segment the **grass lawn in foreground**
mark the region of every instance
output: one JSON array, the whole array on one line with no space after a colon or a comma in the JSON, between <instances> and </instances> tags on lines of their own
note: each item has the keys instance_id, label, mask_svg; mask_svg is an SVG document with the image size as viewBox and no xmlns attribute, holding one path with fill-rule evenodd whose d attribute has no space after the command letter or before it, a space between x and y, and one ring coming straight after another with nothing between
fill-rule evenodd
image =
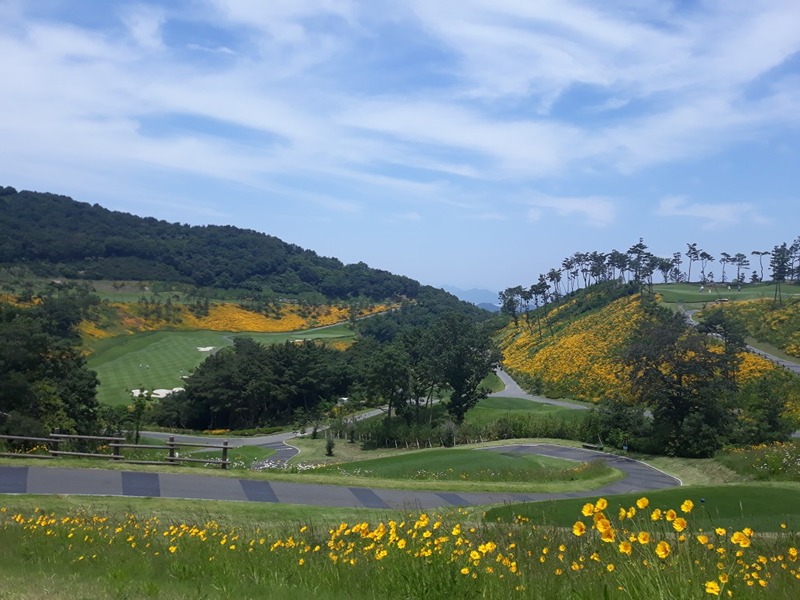
<instances>
[{"instance_id":1,"label":"grass lawn in foreground","mask_svg":"<svg viewBox=\"0 0 800 600\"><path fill-rule=\"evenodd\" d=\"M158 331L98 340L94 345L94 351L87 361L89 368L97 372L100 383L98 390L98 401L109 404L128 404L131 399L130 389L170 389L184 386L183 376L187 376L208 356L210 351L201 351L197 348L211 348L215 350L232 344L235 337L250 337L262 343L283 343L287 341L303 339L326 340L346 339L353 336L353 332L342 324L331 327L291 333L235 333L204 331Z\"/></svg>"},{"instance_id":2,"label":"grass lawn in foreground","mask_svg":"<svg viewBox=\"0 0 800 600\"><path fill-rule=\"evenodd\" d=\"M789 530L797 531L800 526L800 484L734 484L721 486L690 486L652 492L620 495L605 497L608 502L607 514L616 516L621 506L626 509L636 505L637 499L644 497L649 498L649 507L645 511L648 516L654 508L677 510L684 500L691 499L695 506L690 517L695 527L708 527L749 526L758 531L781 531L781 523L786 524ZM487 520L513 521L518 516L526 517L533 522L565 527L571 526L580 514L582 505L597 498L538 502L503 506L489 510L486 515Z\"/></svg>"},{"instance_id":3,"label":"grass lawn in foreground","mask_svg":"<svg viewBox=\"0 0 800 600\"><path fill-rule=\"evenodd\" d=\"M88 505L61 508L60 502L76 502L72 499L25 497L0 498L0 574L3 584L0 596L4 599L142 598L185 599L248 598L315 599L404 598L446 600L456 597L495 600L542 598L550 600L651 598L657 600L727 596L776 600L796 600L800 586L797 550L800 538L791 528L767 537L738 532L747 541L740 546L730 529L719 533L719 520L703 530L714 543L700 542L694 521L698 508L686 515L687 525L683 542L665 519L654 525L643 511L634 517L651 536L646 542L604 543L593 530L578 538L569 527L553 529L533 523L476 522L474 516L459 509L442 512L356 511L325 509L321 512L263 504L162 501L157 499L80 499Z\"/></svg>"}]
</instances>

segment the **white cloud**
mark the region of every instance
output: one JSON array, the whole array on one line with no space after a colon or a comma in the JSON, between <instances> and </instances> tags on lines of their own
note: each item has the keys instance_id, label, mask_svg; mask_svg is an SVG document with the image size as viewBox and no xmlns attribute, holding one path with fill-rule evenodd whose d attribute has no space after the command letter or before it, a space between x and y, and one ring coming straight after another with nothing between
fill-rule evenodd
<instances>
[{"instance_id":1,"label":"white cloud","mask_svg":"<svg viewBox=\"0 0 800 600\"><path fill-rule=\"evenodd\" d=\"M130 8L122 15L122 19L128 28L130 34L133 39L140 46L148 50L162 50L164 45L161 33L161 26L165 22L166 18L162 10L152 6L137 5Z\"/></svg>"},{"instance_id":2,"label":"white cloud","mask_svg":"<svg viewBox=\"0 0 800 600\"><path fill-rule=\"evenodd\" d=\"M525 201L533 207L528 212L529 219L535 221L541 219L547 211L551 211L560 217L570 217L577 216L589 225L597 227L604 227L613 223L616 216L616 204L610 199L602 196L572 197L538 196Z\"/></svg>"},{"instance_id":3,"label":"white cloud","mask_svg":"<svg viewBox=\"0 0 800 600\"><path fill-rule=\"evenodd\" d=\"M748 221L759 223L764 223L765 219L760 215L754 206L748 203L692 203L684 196L673 196L660 199L656 212L657 216L678 217L685 217L699 220L703 229L710 229L735 225Z\"/></svg>"}]
</instances>

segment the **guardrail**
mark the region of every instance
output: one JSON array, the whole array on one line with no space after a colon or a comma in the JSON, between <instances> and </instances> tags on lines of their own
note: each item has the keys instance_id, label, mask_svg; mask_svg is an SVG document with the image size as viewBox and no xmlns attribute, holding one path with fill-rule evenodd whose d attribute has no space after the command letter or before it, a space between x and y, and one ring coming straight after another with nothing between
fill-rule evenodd
<instances>
[{"instance_id":1,"label":"guardrail","mask_svg":"<svg viewBox=\"0 0 800 600\"><path fill-rule=\"evenodd\" d=\"M148 464L155 465L189 463L201 463L218 465L225 470L230 463L228 456L229 445L227 440L223 440L221 444L208 444L185 442L176 442L173 435L163 445L131 444L123 437L101 436L88 436L54 433L48 437L39 437L0 435L0 440L38 443L47 446L47 454L36 454L5 452L0 452L0 457L48 459L63 457L96 458L135 464ZM150 450L167 450L167 455L161 460L143 460L132 458L126 458L123 454L123 449ZM199 449L219 449L223 452L221 459L211 458L196 458L179 456L178 448L190 448ZM75 443L88 443L95 446L95 451L64 450L62 444ZM96 451L98 445L110 448L110 453Z\"/></svg>"}]
</instances>

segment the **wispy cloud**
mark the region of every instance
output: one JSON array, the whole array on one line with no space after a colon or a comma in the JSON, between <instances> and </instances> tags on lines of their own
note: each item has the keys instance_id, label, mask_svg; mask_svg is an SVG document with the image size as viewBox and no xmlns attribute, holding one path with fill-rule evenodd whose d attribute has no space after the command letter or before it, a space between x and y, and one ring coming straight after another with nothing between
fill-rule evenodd
<instances>
[{"instance_id":1,"label":"wispy cloud","mask_svg":"<svg viewBox=\"0 0 800 600\"><path fill-rule=\"evenodd\" d=\"M571 217L576 216L585 223L596 227L604 227L613 223L616 216L616 205L612 199L600 196L578 197L563 197L539 196L526 200L531 207L528 212L529 220L537 221L543 218L547 212L552 212L561 217Z\"/></svg>"},{"instance_id":2,"label":"wispy cloud","mask_svg":"<svg viewBox=\"0 0 800 600\"><path fill-rule=\"evenodd\" d=\"M700 220L701 227L708 229L736 225L747 220L762 224L766 222L765 218L759 214L755 206L748 203L692 203L684 196L674 196L661 199L655 212L658 216L677 217L683 217Z\"/></svg>"},{"instance_id":3,"label":"wispy cloud","mask_svg":"<svg viewBox=\"0 0 800 600\"><path fill-rule=\"evenodd\" d=\"M246 190L275 211L312 210L318 219L372 215L383 224L398 216L427 219L434 206L439 217L467 228L481 221L505 220L513 228L521 197L530 220L571 219L585 231L608 230L623 219L617 204L642 203L641 214L690 219L710 228L729 228L773 217L787 201L788 182L774 189L772 205L758 207L721 178L703 172L704 197L731 198L727 203L702 203L678 196L691 189L692 165L713 157L758 152L766 166L773 140L788 148L782 161L791 163L800 125L800 87L798 75L800 4L795 0L758 0L717 3L633 3L623 0L598 3L587 0L377 0L369 3L352 0L175 0L171 2L107 3L89 18L64 0L40 3L0 0L0 78L9 83L0 95L0 183L15 184L18 177L76 191L117 182L112 196L170 197L166 182L212 183L217 189ZM631 181L650 186L650 177L661 201L644 200ZM204 199L204 210L230 210L221 195ZM676 164L682 169L680 178L664 175ZM537 189L558 190L551 195L530 193Z\"/></svg>"}]
</instances>

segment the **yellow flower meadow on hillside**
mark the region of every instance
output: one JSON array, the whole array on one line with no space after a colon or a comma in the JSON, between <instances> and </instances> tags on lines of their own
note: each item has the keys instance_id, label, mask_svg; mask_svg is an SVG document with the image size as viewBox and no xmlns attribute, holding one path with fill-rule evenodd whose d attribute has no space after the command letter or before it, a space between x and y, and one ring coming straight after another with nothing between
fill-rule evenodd
<instances>
[{"instance_id":1,"label":"yellow flower meadow on hillside","mask_svg":"<svg viewBox=\"0 0 800 600\"><path fill-rule=\"evenodd\" d=\"M502 333L500 344L503 351L503 364L510 371L524 374L540 382L545 390L571 396L578 399L597 401L602 398L629 398L628 371L616 356L632 328L642 316L640 300L635 296L618 299L602 309L577 317L565 324L561 324L551 332L545 323L540 331L537 322L520 318L519 325L509 324ZM778 368L769 360L749 352L739 354L740 362L736 376L739 383L743 384L764 376ZM712 349L722 350L721 345L712 345Z\"/></svg>"},{"instance_id":2,"label":"yellow flower meadow on hillside","mask_svg":"<svg viewBox=\"0 0 800 600\"><path fill-rule=\"evenodd\" d=\"M235 303L215 303L210 305L206 316L197 317L185 305L172 306L174 318L169 320L152 316L142 316L136 305L121 303L112 303L108 305L116 311L119 325L125 333L134 333L168 328L235 332L278 333L304 330L346 322L350 316L350 306L306 306L290 303L281 304L278 318L245 309ZM82 335L97 339L114 335L108 329L104 329L89 321L84 321L79 325ZM358 308L358 316L362 317L390 310L392 306L381 304Z\"/></svg>"},{"instance_id":3,"label":"yellow flower meadow on hillside","mask_svg":"<svg viewBox=\"0 0 800 600\"><path fill-rule=\"evenodd\" d=\"M783 305L776 304L772 299L753 300L728 303L722 309L725 313L738 319L747 329L749 334L757 339L766 341L781 349L788 354L800 358L800 300L794 298L790 300L785 300Z\"/></svg>"},{"instance_id":4,"label":"yellow flower meadow on hillside","mask_svg":"<svg viewBox=\"0 0 800 600\"><path fill-rule=\"evenodd\" d=\"M559 390L578 398L596 401L603 397L625 397L627 387L625 371L614 356L632 326L641 316L639 300L635 297L625 297L615 301L605 308L575 319L551 335L546 326L541 336L536 325L529 327L523 318L517 328L512 324L505 329L501 345L503 352L503 363L506 368L529 375L540 380L546 388Z\"/></svg>"}]
</instances>

